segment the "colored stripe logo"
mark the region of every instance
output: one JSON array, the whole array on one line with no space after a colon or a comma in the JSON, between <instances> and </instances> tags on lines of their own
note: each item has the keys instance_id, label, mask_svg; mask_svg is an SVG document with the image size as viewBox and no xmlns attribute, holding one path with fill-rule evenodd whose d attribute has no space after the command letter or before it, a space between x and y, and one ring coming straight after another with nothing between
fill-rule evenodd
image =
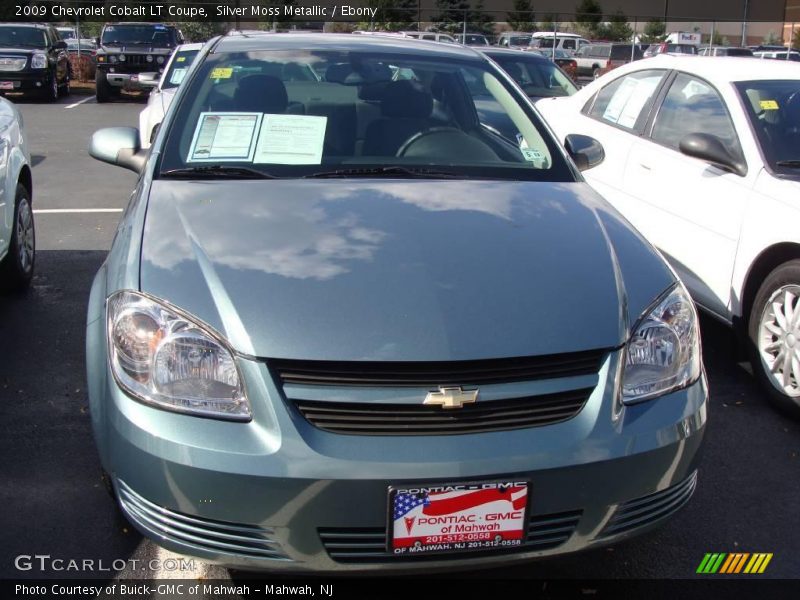
<instances>
[{"instance_id":1,"label":"colored stripe logo","mask_svg":"<svg viewBox=\"0 0 800 600\"><path fill-rule=\"evenodd\" d=\"M773 553L706 553L696 571L699 574L759 574L764 573L773 556Z\"/></svg>"}]
</instances>

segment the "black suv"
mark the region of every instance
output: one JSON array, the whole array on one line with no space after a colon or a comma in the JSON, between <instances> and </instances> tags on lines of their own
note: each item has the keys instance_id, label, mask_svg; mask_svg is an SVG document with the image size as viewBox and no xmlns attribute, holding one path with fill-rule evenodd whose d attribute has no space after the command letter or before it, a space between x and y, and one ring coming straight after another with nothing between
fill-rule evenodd
<instances>
[{"instance_id":1,"label":"black suv","mask_svg":"<svg viewBox=\"0 0 800 600\"><path fill-rule=\"evenodd\" d=\"M159 23L126 23L109 23L104 26L101 35L97 40L96 67L96 97L98 103L106 102L117 96L122 89L131 90L147 90L154 86L159 79L156 75L139 80L142 73L161 73L175 47L183 42L183 37L180 31L173 26Z\"/></svg>"},{"instance_id":2,"label":"black suv","mask_svg":"<svg viewBox=\"0 0 800 600\"><path fill-rule=\"evenodd\" d=\"M0 94L11 92L37 95L51 101L57 99L60 94L68 95L70 91L70 69L66 45L53 26L44 24L0 23Z\"/></svg>"}]
</instances>

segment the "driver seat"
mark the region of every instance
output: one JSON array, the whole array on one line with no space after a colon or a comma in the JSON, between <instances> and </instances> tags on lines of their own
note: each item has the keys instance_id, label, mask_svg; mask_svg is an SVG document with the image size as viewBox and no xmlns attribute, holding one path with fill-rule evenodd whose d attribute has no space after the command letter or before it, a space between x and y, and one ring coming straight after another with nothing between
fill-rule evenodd
<instances>
[{"instance_id":1,"label":"driver seat","mask_svg":"<svg viewBox=\"0 0 800 600\"><path fill-rule=\"evenodd\" d=\"M381 117L370 123L365 132L362 155L367 156L394 156L405 141L415 134L433 127L436 122L430 117L433 110L433 96L418 83L410 80L401 80L387 84L381 94L380 101Z\"/></svg>"}]
</instances>

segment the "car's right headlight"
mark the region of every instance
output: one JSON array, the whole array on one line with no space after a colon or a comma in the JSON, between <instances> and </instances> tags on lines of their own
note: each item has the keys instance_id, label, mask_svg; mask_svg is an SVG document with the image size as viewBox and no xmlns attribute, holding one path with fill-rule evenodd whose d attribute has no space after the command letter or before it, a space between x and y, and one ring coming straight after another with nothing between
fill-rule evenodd
<instances>
[{"instance_id":1,"label":"car's right headlight","mask_svg":"<svg viewBox=\"0 0 800 600\"><path fill-rule=\"evenodd\" d=\"M159 408L208 417L238 420L250 420L251 411L233 353L221 339L207 328L176 309L148 296L132 291L118 291L107 299L107 331L110 367L118 384L136 399Z\"/></svg>"},{"instance_id":2,"label":"car's right headlight","mask_svg":"<svg viewBox=\"0 0 800 600\"><path fill-rule=\"evenodd\" d=\"M46 54L42 53L33 53L31 61L31 67L35 69L43 69L47 67L47 58Z\"/></svg>"},{"instance_id":3,"label":"car's right headlight","mask_svg":"<svg viewBox=\"0 0 800 600\"><path fill-rule=\"evenodd\" d=\"M701 375L701 348L697 313L692 300L681 283L677 283L650 308L634 327L626 347L622 386L622 402L628 404L649 399L674 391L695 382Z\"/></svg>"}]
</instances>

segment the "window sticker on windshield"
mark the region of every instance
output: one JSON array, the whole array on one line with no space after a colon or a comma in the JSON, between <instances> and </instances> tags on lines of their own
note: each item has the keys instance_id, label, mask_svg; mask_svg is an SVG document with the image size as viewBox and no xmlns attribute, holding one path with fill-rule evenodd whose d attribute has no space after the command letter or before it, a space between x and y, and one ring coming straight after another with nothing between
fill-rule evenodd
<instances>
[{"instance_id":1,"label":"window sticker on windshield","mask_svg":"<svg viewBox=\"0 0 800 600\"><path fill-rule=\"evenodd\" d=\"M177 68L171 73L169 81L172 84L176 85L180 85L186 74L189 68Z\"/></svg>"},{"instance_id":2,"label":"window sticker on windshield","mask_svg":"<svg viewBox=\"0 0 800 600\"><path fill-rule=\"evenodd\" d=\"M186 58L185 56L179 56L175 58L177 63L185 62Z\"/></svg>"},{"instance_id":3,"label":"window sticker on windshield","mask_svg":"<svg viewBox=\"0 0 800 600\"><path fill-rule=\"evenodd\" d=\"M255 144L256 133L261 123L262 113L213 112L201 114L192 139L187 162L234 161L241 161L252 162Z\"/></svg>"},{"instance_id":4,"label":"window sticker on windshield","mask_svg":"<svg viewBox=\"0 0 800 600\"><path fill-rule=\"evenodd\" d=\"M539 151L529 148L520 148L522 154L526 161L533 162L538 162L542 161L544 157Z\"/></svg>"},{"instance_id":5,"label":"window sticker on windshield","mask_svg":"<svg viewBox=\"0 0 800 600\"><path fill-rule=\"evenodd\" d=\"M210 79L227 79L232 77L233 72L233 68L229 67L218 67L213 69L210 75Z\"/></svg>"},{"instance_id":6,"label":"window sticker on windshield","mask_svg":"<svg viewBox=\"0 0 800 600\"><path fill-rule=\"evenodd\" d=\"M253 163L290 164L321 164L324 140L328 117L317 116L272 114L264 114Z\"/></svg>"},{"instance_id":7,"label":"window sticker on windshield","mask_svg":"<svg viewBox=\"0 0 800 600\"><path fill-rule=\"evenodd\" d=\"M776 100L760 100L760 108L763 110L778 110L779 106Z\"/></svg>"}]
</instances>

